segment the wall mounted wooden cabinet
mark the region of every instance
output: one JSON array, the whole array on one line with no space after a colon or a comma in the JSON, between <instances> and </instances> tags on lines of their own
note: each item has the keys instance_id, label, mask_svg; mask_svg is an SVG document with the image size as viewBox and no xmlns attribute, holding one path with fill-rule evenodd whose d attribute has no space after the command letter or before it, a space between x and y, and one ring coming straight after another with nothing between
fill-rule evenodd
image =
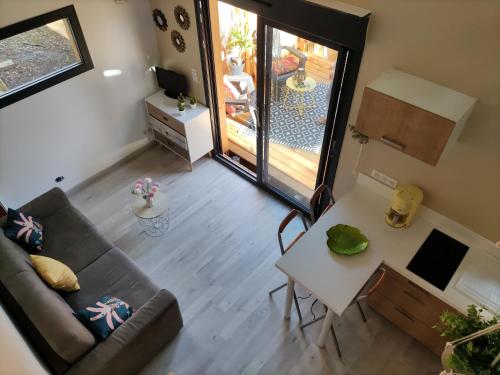
<instances>
[{"instance_id":1,"label":"wall mounted wooden cabinet","mask_svg":"<svg viewBox=\"0 0 500 375\"><path fill-rule=\"evenodd\" d=\"M392 69L385 72L365 88L359 113L356 128L359 132L434 166L438 163L439 159L447 147L457 140L475 103L476 99L458 92L397 70Z\"/></svg>"}]
</instances>

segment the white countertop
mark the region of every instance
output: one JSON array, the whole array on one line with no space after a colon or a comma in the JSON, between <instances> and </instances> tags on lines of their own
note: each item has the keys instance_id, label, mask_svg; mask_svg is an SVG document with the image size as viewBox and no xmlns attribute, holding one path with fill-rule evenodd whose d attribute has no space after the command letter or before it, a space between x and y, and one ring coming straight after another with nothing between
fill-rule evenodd
<instances>
[{"instance_id":1,"label":"white countertop","mask_svg":"<svg viewBox=\"0 0 500 375\"><path fill-rule=\"evenodd\" d=\"M384 215L388 208L392 197L392 190L367 176L360 174L357 183L353 189L338 200L332 209L322 216L294 246L294 248L277 261L276 267L309 290L338 315L342 313L380 264L384 263L399 273L460 312L465 312L470 303L480 304L454 286L469 264L473 264L475 260L487 254L500 262L500 250L496 249L493 243L455 222L425 207L421 207L408 229L396 229L387 225L384 220ZM405 268L434 228L469 246L469 250L444 291L439 289ZM364 253L351 257L332 254L326 244L327 238L326 231L335 224L347 224L357 227L366 235L370 242L369 247ZM500 269L497 280L482 280L482 282L500 283Z\"/></svg>"}]
</instances>

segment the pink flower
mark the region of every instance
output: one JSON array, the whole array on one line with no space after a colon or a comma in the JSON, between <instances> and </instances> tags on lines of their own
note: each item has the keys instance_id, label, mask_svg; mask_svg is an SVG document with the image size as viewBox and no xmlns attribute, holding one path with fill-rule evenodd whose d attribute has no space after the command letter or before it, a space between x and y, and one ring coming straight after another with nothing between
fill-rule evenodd
<instances>
[{"instance_id":1,"label":"pink flower","mask_svg":"<svg viewBox=\"0 0 500 375\"><path fill-rule=\"evenodd\" d=\"M152 190L152 192L156 193L158 191L158 187L157 186L153 186L151 190Z\"/></svg>"},{"instance_id":2,"label":"pink flower","mask_svg":"<svg viewBox=\"0 0 500 375\"><path fill-rule=\"evenodd\" d=\"M148 194L149 199L150 198L153 198L154 196L154 192L153 194L152 192Z\"/></svg>"},{"instance_id":3,"label":"pink flower","mask_svg":"<svg viewBox=\"0 0 500 375\"><path fill-rule=\"evenodd\" d=\"M143 180L142 179L138 179L138 181L137 179L135 183L138 184L142 185L143 184Z\"/></svg>"},{"instance_id":4,"label":"pink flower","mask_svg":"<svg viewBox=\"0 0 500 375\"><path fill-rule=\"evenodd\" d=\"M135 187L137 189L141 189L143 185L141 184L136 184Z\"/></svg>"}]
</instances>

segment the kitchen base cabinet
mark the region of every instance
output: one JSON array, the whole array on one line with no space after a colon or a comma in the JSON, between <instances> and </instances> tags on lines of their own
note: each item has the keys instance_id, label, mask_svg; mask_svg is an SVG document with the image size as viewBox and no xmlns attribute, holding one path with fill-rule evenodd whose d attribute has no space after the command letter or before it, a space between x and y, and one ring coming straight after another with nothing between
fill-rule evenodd
<instances>
[{"instance_id":1,"label":"kitchen base cabinet","mask_svg":"<svg viewBox=\"0 0 500 375\"><path fill-rule=\"evenodd\" d=\"M439 356L445 347L446 339L440 336L439 332L433 328L439 321L440 314L445 311L457 312L455 310L414 283L388 267L384 265L387 271L385 279L376 291L368 297L368 305Z\"/></svg>"}]
</instances>

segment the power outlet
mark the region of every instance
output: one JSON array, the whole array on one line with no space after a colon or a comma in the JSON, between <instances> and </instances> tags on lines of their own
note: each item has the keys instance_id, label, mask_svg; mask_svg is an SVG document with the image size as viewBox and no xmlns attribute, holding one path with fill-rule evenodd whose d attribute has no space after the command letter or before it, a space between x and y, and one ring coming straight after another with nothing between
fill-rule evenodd
<instances>
[{"instance_id":1,"label":"power outlet","mask_svg":"<svg viewBox=\"0 0 500 375\"><path fill-rule=\"evenodd\" d=\"M385 185L390 187L394 189L397 185L398 181L384 174L377 170L373 169L371 173L371 176L376 180L384 184Z\"/></svg>"}]
</instances>

